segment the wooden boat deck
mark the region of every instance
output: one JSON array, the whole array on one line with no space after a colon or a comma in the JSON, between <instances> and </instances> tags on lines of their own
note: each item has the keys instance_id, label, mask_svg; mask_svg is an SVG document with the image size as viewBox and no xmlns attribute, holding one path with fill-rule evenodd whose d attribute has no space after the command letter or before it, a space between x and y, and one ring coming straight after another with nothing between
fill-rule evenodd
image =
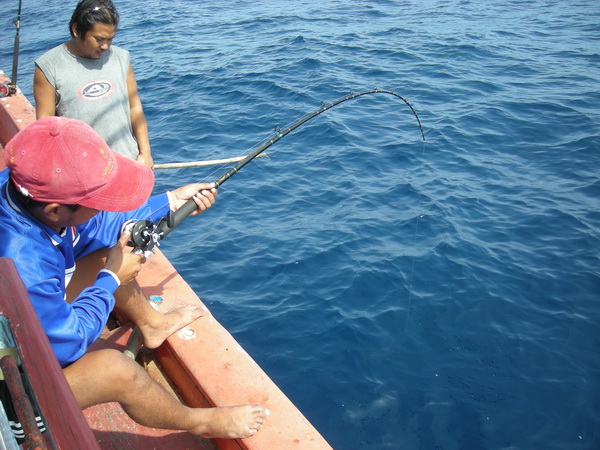
<instances>
[{"instance_id":1,"label":"wooden boat deck","mask_svg":"<svg viewBox=\"0 0 600 450\"><path fill-rule=\"evenodd\" d=\"M118 403L107 403L94 406L83 411L84 416L89 424L101 450L124 449L134 449L138 450L164 448L211 450L219 449L217 445L213 440L200 438L185 432L150 428L138 424L129 418ZM173 395L183 401L181 394L165 375L162 369L154 358L153 352L142 349L137 359L154 380ZM99 340L94 344L93 348L113 348L123 351L133 328L127 324L112 330L107 328Z\"/></svg>"}]
</instances>

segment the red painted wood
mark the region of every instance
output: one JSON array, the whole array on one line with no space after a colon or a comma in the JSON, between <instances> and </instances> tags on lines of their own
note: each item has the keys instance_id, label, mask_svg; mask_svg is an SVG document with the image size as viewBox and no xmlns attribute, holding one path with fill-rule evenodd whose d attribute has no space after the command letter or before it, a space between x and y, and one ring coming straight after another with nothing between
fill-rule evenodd
<instances>
[{"instance_id":1,"label":"red painted wood","mask_svg":"<svg viewBox=\"0 0 600 450\"><path fill-rule=\"evenodd\" d=\"M9 390L13 406L24 433L25 444L29 449L44 450L48 448L45 443L42 435L36 423L36 416L33 406L24 386L18 366L14 356L10 355L6 355L0 359L0 366Z\"/></svg>"},{"instance_id":2,"label":"red painted wood","mask_svg":"<svg viewBox=\"0 0 600 450\"><path fill-rule=\"evenodd\" d=\"M15 340L23 368L29 379L36 399L55 448L64 449L84 448L89 449L99 449L97 443L76 401L51 348L37 316L28 298L27 292L11 259L0 257L0 314L9 320L11 330Z\"/></svg>"},{"instance_id":3,"label":"red painted wood","mask_svg":"<svg viewBox=\"0 0 600 450\"><path fill-rule=\"evenodd\" d=\"M16 94L8 97L0 98L0 146L2 147L20 130L35 121L35 113L30 103L19 89ZM7 77L0 72L0 83L10 81ZM0 157L0 170L5 168L4 159Z\"/></svg>"}]
</instances>

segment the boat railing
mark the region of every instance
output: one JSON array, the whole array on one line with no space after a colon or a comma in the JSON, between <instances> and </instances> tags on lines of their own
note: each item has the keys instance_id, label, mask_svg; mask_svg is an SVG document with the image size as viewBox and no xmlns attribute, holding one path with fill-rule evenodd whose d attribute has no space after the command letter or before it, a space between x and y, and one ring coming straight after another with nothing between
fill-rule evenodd
<instances>
[{"instance_id":1,"label":"boat railing","mask_svg":"<svg viewBox=\"0 0 600 450\"><path fill-rule=\"evenodd\" d=\"M45 434L47 445L51 448L71 449L76 448L99 449L98 444L71 390L30 301L25 287L12 260L5 257L0 257L0 316L5 319L10 336L5 337L5 341L12 341L25 378L30 386L33 393L29 401L37 406L47 430Z\"/></svg>"}]
</instances>

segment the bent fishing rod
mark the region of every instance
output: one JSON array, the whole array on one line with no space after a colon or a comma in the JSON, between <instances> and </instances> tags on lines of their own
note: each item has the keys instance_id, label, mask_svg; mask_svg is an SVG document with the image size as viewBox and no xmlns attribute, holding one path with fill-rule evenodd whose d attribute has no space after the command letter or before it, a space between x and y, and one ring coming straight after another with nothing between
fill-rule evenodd
<instances>
[{"instance_id":1,"label":"bent fishing rod","mask_svg":"<svg viewBox=\"0 0 600 450\"><path fill-rule=\"evenodd\" d=\"M410 108L418 123L423 141L425 138L423 127L416 111L406 99L392 90L374 88L367 91L357 93L353 92L331 103L322 103L319 108L297 120L283 130L276 127L273 135L242 159L234 166L214 181L214 187L217 188L241 170L244 166L262 153L268 148L287 135L313 118L334 107L349 100L370 94L388 94L399 98ZM149 257L154 247L165 237L197 208L194 200L190 199L176 211L171 211L156 224L148 220L139 220L133 224L131 240L135 247L134 251L143 252Z\"/></svg>"}]
</instances>

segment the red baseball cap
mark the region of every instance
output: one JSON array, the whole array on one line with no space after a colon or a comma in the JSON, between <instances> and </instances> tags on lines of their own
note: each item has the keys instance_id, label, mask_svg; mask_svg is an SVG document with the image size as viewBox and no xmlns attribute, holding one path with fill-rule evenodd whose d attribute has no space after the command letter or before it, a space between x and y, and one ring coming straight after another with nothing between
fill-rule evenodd
<instances>
[{"instance_id":1,"label":"red baseball cap","mask_svg":"<svg viewBox=\"0 0 600 450\"><path fill-rule=\"evenodd\" d=\"M60 117L47 117L34 122L15 135L5 146L4 159L16 188L25 195L42 202L65 204L76 204L103 211L118 212L126 212L140 207L149 197L154 183L153 171L147 166L111 151L108 146L90 126L79 120Z\"/></svg>"}]
</instances>

